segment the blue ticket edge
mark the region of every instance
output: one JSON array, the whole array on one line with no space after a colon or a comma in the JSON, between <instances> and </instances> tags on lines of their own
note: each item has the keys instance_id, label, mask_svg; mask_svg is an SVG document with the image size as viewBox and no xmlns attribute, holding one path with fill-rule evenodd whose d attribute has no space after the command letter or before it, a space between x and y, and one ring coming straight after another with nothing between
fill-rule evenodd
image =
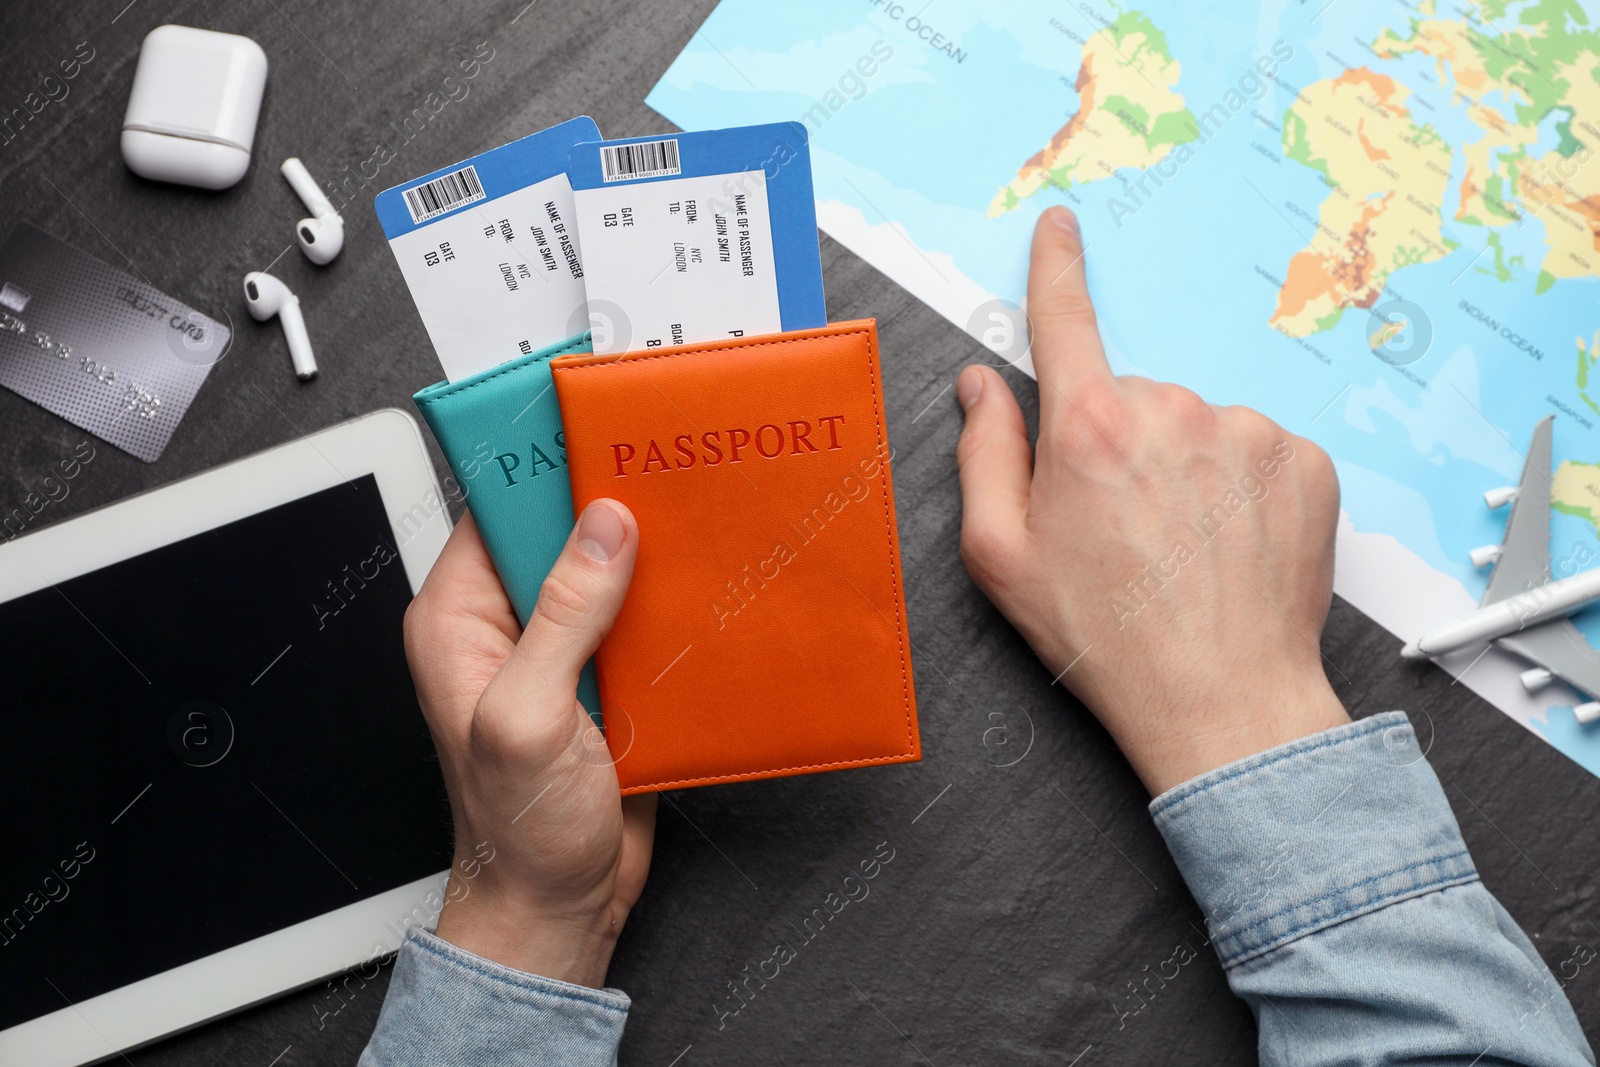
<instances>
[{"instance_id":1,"label":"blue ticket edge","mask_svg":"<svg viewBox=\"0 0 1600 1067\"><path fill-rule=\"evenodd\" d=\"M820 257L808 133L803 123L787 122L579 143L572 147L568 173L574 190L672 181L683 178L764 170L771 221L781 327L785 331L826 326L827 318ZM600 161L600 147L667 140L677 139L682 174L604 182Z\"/></svg>"},{"instance_id":2,"label":"blue ticket edge","mask_svg":"<svg viewBox=\"0 0 1600 1067\"><path fill-rule=\"evenodd\" d=\"M374 207L386 237L390 240L565 172L573 146L581 142L598 140L601 135L595 120L587 116L579 116L392 187L376 194ZM469 165L474 166L485 195L484 199L465 204L419 223L414 223L404 201L403 192Z\"/></svg>"}]
</instances>

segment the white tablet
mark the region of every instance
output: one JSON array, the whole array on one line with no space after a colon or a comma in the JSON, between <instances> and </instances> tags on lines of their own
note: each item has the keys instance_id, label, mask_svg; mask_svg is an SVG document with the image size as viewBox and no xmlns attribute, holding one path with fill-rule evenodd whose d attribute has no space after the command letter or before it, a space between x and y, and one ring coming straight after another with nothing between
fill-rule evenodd
<instances>
[{"instance_id":1,"label":"white tablet","mask_svg":"<svg viewBox=\"0 0 1600 1067\"><path fill-rule=\"evenodd\" d=\"M451 522L416 424L408 414L389 408L0 544L0 649L4 649L0 805L5 823L0 866L0 1063L43 1067L89 1063L369 961L396 948L407 926L432 920L450 858L448 809L432 744L417 705L402 647L402 614L444 544ZM52 474L56 486L94 477L94 444Z\"/></svg>"}]
</instances>

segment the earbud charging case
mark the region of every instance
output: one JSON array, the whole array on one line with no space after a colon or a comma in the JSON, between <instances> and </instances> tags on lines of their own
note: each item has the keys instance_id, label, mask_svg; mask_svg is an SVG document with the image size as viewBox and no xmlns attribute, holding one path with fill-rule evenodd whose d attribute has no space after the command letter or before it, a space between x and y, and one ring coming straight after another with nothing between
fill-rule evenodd
<instances>
[{"instance_id":1,"label":"earbud charging case","mask_svg":"<svg viewBox=\"0 0 1600 1067\"><path fill-rule=\"evenodd\" d=\"M165 24L151 31L143 41L121 133L121 152L129 168L143 177L209 189L225 189L235 184L247 171L268 68L267 56L256 42L244 36Z\"/></svg>"}]
</instances>

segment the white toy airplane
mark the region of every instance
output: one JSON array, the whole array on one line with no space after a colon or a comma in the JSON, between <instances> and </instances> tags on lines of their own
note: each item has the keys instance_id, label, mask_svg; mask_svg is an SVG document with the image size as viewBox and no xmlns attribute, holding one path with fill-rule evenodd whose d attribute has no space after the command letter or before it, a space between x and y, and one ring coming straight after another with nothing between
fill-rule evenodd
<instances>
[{"instance_id":1,"label":"white toy airplane","mask_svg":"<svg viewBox=\"0 0 1600 1067\"><path fill-rule=\"evenodd\" d=\"M1440 655L1478 642L1489 641L1534 665L1519 676L1530 693L1558 679L1592 698L1573 709L1579 723L1600 721L1600 655L1567 617L1600 599L1600 567L1554 581L1549 573L1552 415L1545 417L1535 429L1520 485L1496 489L1484 494L1490 508L1513 505L1502 544L1475 549L1470 557L1476 566L1495 566L1479 608L1469 616L1410 642L1401 652L1406 658L1421 659Z\"/></svg>"}]
</instances>

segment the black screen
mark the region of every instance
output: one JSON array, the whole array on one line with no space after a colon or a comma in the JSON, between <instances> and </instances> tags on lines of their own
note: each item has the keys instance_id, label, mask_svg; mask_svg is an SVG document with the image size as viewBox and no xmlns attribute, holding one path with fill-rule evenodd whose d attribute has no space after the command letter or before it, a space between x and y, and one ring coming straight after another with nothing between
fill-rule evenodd
<instances>
[{"instance_id":1,"label":"black screen","mask_svg":"<svg viewBox=\"0 0 1600 1067\"><path fill-rule=\"evenodd\" d=\"M449 865L449 817L435 754L415 698L402 648L402 618L411 593L375 480L368 475L0 605L0 702L5 728L0 756L0 850L0 1028L5 1028L442 870Z\"/></svg>"}]
</instances>

